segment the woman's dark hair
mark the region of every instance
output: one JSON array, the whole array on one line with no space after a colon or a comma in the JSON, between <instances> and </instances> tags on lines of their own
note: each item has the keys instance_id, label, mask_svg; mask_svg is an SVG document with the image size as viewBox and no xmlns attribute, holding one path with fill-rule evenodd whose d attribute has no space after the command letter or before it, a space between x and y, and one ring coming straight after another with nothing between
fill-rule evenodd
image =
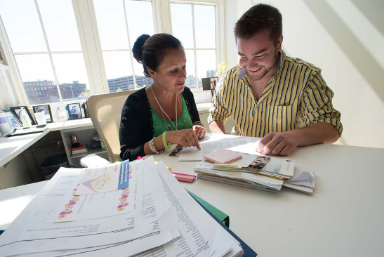
<instances>
[{"instance_id":1,"label":"woman's dark hair","mask_svg":"<svg viewBox=\"0 0 384 257\"><path fill-rule=\"evenodd\" d=\"M172 35L164 33L159 33L151 36L144 34L138 37L132 48L134 58L143 65L144 72L145 76L150 77L146 67L148 67L153 70L156 71L159 65L160 65L168 51L174 49L178 49L181 45L180 41Z\"/></svg>"},{"instance_id":2,"label":"woman's dark hair","mask_svg":"<svg viewBox=\"0 0 384 257\"><path fill-rule=\"evenodd\" d=\"M282 34L282 16L278 9L272 6L264 4L257 4L244 13L235 25L234 33L236 38L249 39L255 35L267 29L270 33L270 39L276 43L278 39Z\"/></svg>"}]
</instances>

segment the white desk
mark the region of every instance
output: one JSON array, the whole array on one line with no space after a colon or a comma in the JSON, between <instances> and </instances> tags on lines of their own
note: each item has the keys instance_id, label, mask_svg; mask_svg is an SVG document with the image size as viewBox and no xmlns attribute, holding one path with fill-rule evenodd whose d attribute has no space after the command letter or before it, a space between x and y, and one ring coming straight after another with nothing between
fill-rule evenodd
<instances>
[{"instance_id":1,"label":"white desk","mask_svg":"<svg viewBox=\"0 0 384 257\"><path fill-rule=\"evenodd\" d=\"M384 234L384 171L381 161L384 156L384 149L365 148L334 145L318 145L299 149L290 157L296 161L296 165L315 170L316 174L316 189L314 195L310 196L285 188L276 194L201 180L197 180L193 184L183 183L186 188L228 214L230 218L230 228L247 243L261 256L350 256L382 256L384 251L384 245L382 241ZM178 163L177 158L166 155L169 150L165 153L154 158L162 161L171 166L174 172L178 172L194 174L192 167L197 163ZM14 198L5 196L9 191L3 189L0 193L0 200ZM36 194L39 187L30 188L30 195ZM0 213L10 212L0 205ZM24 187L19 187L19 191L25 193Z\"/></svg>"},{"instance_id":2,"label":"white desk","mask_svg":"<svg viewBox=\"0 0 384 257\"><path fill-rule=\"evenodd\" d=\"M51 123L47 124L48 129L41 133L37 133L26 135L9 137L9 138L4 137L0 137L0 167L4 165L36 142L42 138L51 131L55 131L65 129L78 128L80 127L93 126L91 119L88 118L84 119L74 120L59 122Z\"/></svg>"},{"instance_id":3,"label":"white desk","mask_svg":"<svg viewBox=\"0 0 384 257\"><path fill-rule=\"evenodd\" d=\"M43 137L51 131L54 131L68 129L73 129L83 127L91 127L94 125L89 117L84 119L75 120L71 120L60 122L48 123L47 125L48 129L41 133L37 133L28 135L18 136L7 138L0 137L0 167L4 166L7 163L25 150ZM202 104L197 104L197 108L200 114L206 114L210 107L211 103L200 103Z\"/></svg>"}]
</instances>

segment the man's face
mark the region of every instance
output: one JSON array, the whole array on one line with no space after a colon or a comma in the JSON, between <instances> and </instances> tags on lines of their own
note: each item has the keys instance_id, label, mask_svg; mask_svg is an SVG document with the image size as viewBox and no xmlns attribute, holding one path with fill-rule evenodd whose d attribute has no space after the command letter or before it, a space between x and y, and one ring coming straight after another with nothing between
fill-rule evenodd
<instances>
[{"instance_id":1,"label":"man's face","mask_svg":"<svg viewBox=\"0 0 384 257\"><path fill-rule=\"evenodd\" d=\"M237 38L236 41L238 49L238 53L240 57L239 63L240 67L244 69L247 73L251 81L257 81L262 79L269 73L276 63L278 57L278 53L281 49L281 45L283 37L282 36L278 39L276 43L270 40L269 35L270 34L268 30L264 30L263 32L257 34L251 38L246 40L247 39Z\"/></svg>"}]
</instances>

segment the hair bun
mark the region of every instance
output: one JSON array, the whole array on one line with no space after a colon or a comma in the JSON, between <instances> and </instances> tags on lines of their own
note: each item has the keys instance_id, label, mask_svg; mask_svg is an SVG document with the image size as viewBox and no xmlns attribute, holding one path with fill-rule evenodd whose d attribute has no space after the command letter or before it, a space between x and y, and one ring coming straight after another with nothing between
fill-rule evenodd
<instances>
[{"instance_id":1,"label":"hair bun","mask_svg":"<svg viewBox=\"0 0 384 257\"><path fill-rule=\"evenodd\" d=\"M133 46L132 50L134 58L140 63L142 62L142 48L147 39L151 37L147 34L143 34L137 38Z\"/></svg>"}]
</instances>

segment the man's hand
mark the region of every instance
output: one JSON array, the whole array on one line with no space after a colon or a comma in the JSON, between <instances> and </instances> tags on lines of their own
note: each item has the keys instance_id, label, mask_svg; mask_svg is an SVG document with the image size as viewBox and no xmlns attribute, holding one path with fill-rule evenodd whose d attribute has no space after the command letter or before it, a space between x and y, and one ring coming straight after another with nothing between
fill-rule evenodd
<instances>
[{"instance_id":1,"label":"man's hand","mask_svg":"<svg viewBox=\"0 0 384 257\"><path fill-rule=\"evenodd\" d=\"M283 156L290 155L297 148L298 144L298 143L295 137L290 134L286 132L273 132L268 134L263 138L259 141L256 151L262 154L269 155L279 155Z\"/></svg>"},{"instance_id":2,"label":"man's hand","mask_svg":"<svg viewBox=\"0 0 384 257\"><path fill-rule=\"evenodd\" d=\"M280 155L284 156L292 154L295 149L299 146L305 146L317 144L328 143L332 143L338 140L340 136L338 132L334 126L328 123L320 122L321 123L314 124L307 127L284 132L273 132L268 134L260 140L258 145L256 149L257 152L267 155Z\"/></svg>"}]
</instances>

